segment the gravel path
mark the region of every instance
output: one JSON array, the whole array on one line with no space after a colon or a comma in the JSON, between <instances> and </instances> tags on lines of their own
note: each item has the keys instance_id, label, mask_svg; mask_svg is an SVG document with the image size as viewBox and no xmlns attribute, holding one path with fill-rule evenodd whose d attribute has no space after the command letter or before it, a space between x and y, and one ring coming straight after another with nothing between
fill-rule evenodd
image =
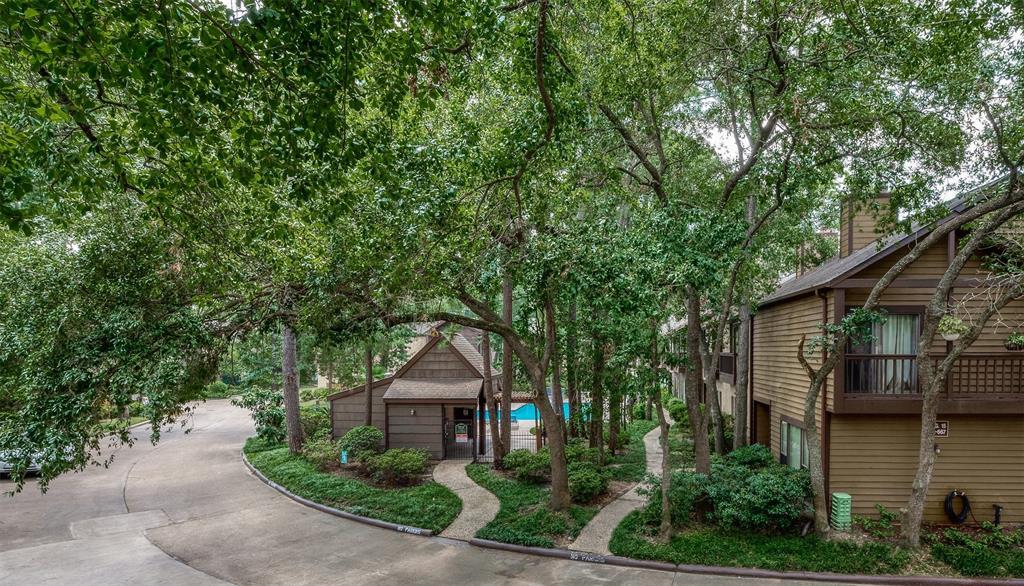
<instances>
[{"instance_id":1,"label":"gravel path","mask_svg":"<svg viewBox=\"0 0 1024 586\"><path fill-rule=\"evenodd\" d=\"M463 504L462 511L452 524L442 532L440 536L469 541L473 538L478 530L495 518L499 510L499 501L491 492L478 485L468 477L465 468L471 460L443 460L434 469L433 474L435 481L449 488L459 496Z\"/></svg>"},{"instance_id":2,"label":"gravel path","mask_svg":"<svg viewBox=\"0 0 1024 586\"><path fill-rule=\"evenodd\" d=\"M568 548L574 550L609 555L608 543L614 530L627 515L645 504L645 498L637 492L644 483L640 483L614 501L605 506L583 529L577 538ZM646 467L647 473L661 477L661 458L662 452L659 440L660 427L656 427L644 436Z\"/></svg>"}]
</instances>

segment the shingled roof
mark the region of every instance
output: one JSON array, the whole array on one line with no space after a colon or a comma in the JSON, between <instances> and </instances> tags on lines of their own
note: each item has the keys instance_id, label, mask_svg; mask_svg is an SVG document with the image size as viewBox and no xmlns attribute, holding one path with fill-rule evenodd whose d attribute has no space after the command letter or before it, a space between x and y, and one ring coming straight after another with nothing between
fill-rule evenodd
<instances>
[{"instance_id":1,"label":"shingled roof","mask_svg":"<svg viewBox=\"0 0 1024 586\"><path fill-rule=\"evenodd\" d=\"M855 251L844 257L835 258L796 278L781 283L777 289L762 300L761 307L809 293L822 288L829 288L908 245L912 245L929 233L934 226L943 224L956 215L975 205L979 199L987 196L986 191L1002 182L1003 178L992 180L945 203L950 213L933 224L915 223L907 234L891 236L879 245L877 242Z\"/></svg>"},{"instance_id":2,"label":"shingled roof","mask_svg":"<svg viewBox=\"0 0 1024 586\"><path fill-rule=\"evenodd\" d=\"M400 378L393 381L383 396L384 401L407 400L433 400L438 399L475 401L479 395L483 380L478 378L468 379L412 379Z\"/></svg>"}]
</instances>

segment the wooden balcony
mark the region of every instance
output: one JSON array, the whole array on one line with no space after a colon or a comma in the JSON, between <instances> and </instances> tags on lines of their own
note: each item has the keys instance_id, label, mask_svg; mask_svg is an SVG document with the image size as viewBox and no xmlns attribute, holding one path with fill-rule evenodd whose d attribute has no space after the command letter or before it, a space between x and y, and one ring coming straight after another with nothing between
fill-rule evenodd
<instances>
[{"instance_id":1,"label":"wooden balcony","mask_svg":"<svg viewBox=\"0 0 1024 586\"><path fill-rule=\"evenodd\" d=\"M920 374L915 355L898 354L881 355L847 354L837 370L834 413L919 413L921 408ZM998 354L964 354L957 360L947 378L941 397L940 412L954 414L1024 414L1024 354L1002 353ZM936 364L945 357L934 354L931 358Z\"/></svg>"}]
</instances>

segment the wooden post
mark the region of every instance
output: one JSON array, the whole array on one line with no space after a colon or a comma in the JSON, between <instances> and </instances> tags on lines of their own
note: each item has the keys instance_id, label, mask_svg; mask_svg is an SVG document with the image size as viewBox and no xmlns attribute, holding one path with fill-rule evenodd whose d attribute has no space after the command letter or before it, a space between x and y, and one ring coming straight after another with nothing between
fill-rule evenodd
<instances>
[{"instance_id":1,"label":"wooden post","mask_svg":"<svg viewBox=\"0 0 1024 586\"><path fill-rule=\"evenodd\" d=\"M486 428L486 423L484 415L485 411L485 403L482 397L478 397L478 429L477 433L478 437L478 453L481 455L485 455L486 451L486 440L485 436Z\"/></svg>"},{"instance_id":2,"label":"wooden post","mask_svg":"<svg viewBox=\"0 0 1024 586\"><path fill-rule=\"evenodd\" d=\"M535 419L536 424L535 429L536 448L538 452L543 446L543 440L542 436L543 432L543 423L539 415L539 411L538 407L534 401L535 413L538 419Z\"/></svg>"}]
</instances>

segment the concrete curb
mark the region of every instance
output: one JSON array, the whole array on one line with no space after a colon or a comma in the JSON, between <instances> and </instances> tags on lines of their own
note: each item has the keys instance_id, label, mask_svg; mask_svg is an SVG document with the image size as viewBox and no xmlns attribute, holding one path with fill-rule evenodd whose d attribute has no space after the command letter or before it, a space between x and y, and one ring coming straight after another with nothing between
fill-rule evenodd
<instances>
[{"instance_id":1,"label":"concrete curb","mask_svg":"<svg viewBox=\"0 0 1024 586\"><path fill-rule=\"evenodd\" d=\"M699 575L712 575L733 577L862 584L950 586L1024 586L1024 579L962 578L927 576L869 575L804 572L788 572L749 568L677 564L562 549L525 546L475 538L468 541L471 546L580 562ZM402 525L361 516L323 505L296 495L268 478L252 465L242 450L241 455L243 463L261 481L294 501L322 512L350 520L403 533L427 537L435 536L432 530Z\"/></svg>"},{"instance_id":2,"label":"concrete curb","mask_svg":"<svg viewBox=\"0 0 1024 586\"><path fill-rule=\"evenodd\" d=\"M243 450L241 454L243 463L258 479L287 497L303 505L331 515L366 524L407 534L429 537L434 535L433 530L398 524L362 516L337 509L315 502L292 493L284 487L272 481L250 463Z\"/></svg>"},{"instance_id":3,"label":"concrete curb","mask_svg":"<svg viewBox=\"0 0 1024 586\"><path fill-rule=\"evenodd\" d=\"M770 579L786 581L795 580L840 583L900 585L969 586L997 586L1024 585L1024 579L985 579L923 576L867 575L808 572L788 572L748 568L677 564L567 550L516 545L475 538L468 543L478 547L591 563L700 575L711 575L748 578Z\"/></svg>"}]
</instances>

